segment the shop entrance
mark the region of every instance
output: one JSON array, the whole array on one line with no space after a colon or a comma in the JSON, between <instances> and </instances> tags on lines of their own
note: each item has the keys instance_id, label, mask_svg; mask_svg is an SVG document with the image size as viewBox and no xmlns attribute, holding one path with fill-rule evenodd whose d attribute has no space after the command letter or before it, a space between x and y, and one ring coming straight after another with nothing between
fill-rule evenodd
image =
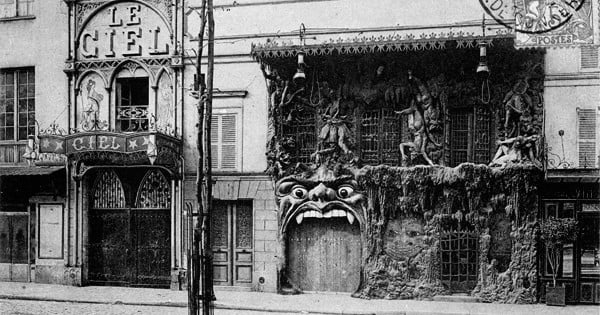
<instances>
[{"instance_id":1,"label":"shop entrance","mask_svg":"<svg viewBox=\"0 0 600 315\"><path fill-rule=\"evenodd\" d=\"M170 287L170 220L171 196L170 185L164 174L157 169L133 170L120 169L118 173L113 170L101 170L97 174L89 196L88 231L88 280L89 284L155 287Z\"/></svg>"},{"instance_id":2,"label":"shop entrance","mask_svg":"<svg viewBox=\"0 0 600 315\"><path fill-rule=\"evenodd\" d=\"M311 291L355 292L360 284L361 250L362 246L358 221L350 225L345 216L331 218L306 218L299 224L291 222L288 228L287 247L287 264L290 280L302 290Z\"/></svg>"},{"instance_id":3,"label":"shop entrance","mask_svg":"<svg viewBox=\"0 0 600 315\"><path fill-rule=\"evenodd\" d=\"M0 212L0 280L7 281L28 281L27 273L29 269L28 260L28 254L29 216L27 212Z\"/></svg>"}]
</instances>

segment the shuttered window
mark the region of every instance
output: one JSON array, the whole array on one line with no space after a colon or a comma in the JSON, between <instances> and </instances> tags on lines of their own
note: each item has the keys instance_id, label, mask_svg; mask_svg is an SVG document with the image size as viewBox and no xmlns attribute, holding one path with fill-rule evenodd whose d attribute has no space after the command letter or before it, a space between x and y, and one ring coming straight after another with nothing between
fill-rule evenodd
<instances>
[{"instance_id":1,"label":"shuttered window","mask_svg":"<svg viewBox=\"0 0 600 315\"><path fill-rule=\"evenodd\" d=\"M211 123L211 133L212 165L213 169L223 171L237 171L239 168L240 153L239 136L238 115L234 113L230 113L228 114L214 114Z\"/></svg>"},{"instance_id":2,"label":"shuttered window","mask_svg":"<svg viewBox=\"0 0 600 315\"><path fill-rule=\"evenodd\" d=\"M597 132L597 116L596 109L578 109L577 113L578 121L578 142L579 164L579 168L590 168L597 167L597 156L596 152Z\"/></svg>"},{"instance_id":3,"label":"shuttered window","mask_svg":"<svg viewBox=\"0 0 600 315\"><path fill-rule=\"evenodd\" d=\"M598 54L598 47L596 46L582 46L581 49L581 69L591 69L598 68L598 61L599 63Z\"/></svg>"}]
</instances>

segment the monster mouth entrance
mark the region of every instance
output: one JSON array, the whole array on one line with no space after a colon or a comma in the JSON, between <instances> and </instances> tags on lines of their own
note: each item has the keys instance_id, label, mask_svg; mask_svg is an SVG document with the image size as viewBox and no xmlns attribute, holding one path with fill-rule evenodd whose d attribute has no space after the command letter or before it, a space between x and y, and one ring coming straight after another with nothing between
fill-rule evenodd
<instances>
[{"instance_id":1,"label":"monster mouth entrance","mask_svg":"<svg viewBox=\"0 0 600 315\"><path fill-rule=\"evenodd\" d=\"M321 211L313 210L302 211L298 213L295 217L296 222L300 225L303 222L304 218L313 218L322 219L337 218L341 218L345 217L351 226L355 220L355 216L349 211L338 209L333 210L329 210L323 213Z\"/></svg>"}]
</instances>

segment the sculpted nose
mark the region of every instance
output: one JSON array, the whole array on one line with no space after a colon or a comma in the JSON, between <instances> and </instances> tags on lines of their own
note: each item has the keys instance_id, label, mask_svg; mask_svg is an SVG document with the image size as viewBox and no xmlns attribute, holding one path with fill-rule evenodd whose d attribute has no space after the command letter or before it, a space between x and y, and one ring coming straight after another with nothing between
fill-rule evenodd
<instances>
[{"instance_id":1,"label":"sculpted nose","mask_svg":"<svg viewBox=\"0 0 600 315\"><path fill-rule=\"evenodd\" d=\"M335 191L332 189L327 187L322 183L319 184L319 185L312 189L309 193L309 199L313 201L329 201L334 200L335 196Z\"/></svg>"}]
</instances>

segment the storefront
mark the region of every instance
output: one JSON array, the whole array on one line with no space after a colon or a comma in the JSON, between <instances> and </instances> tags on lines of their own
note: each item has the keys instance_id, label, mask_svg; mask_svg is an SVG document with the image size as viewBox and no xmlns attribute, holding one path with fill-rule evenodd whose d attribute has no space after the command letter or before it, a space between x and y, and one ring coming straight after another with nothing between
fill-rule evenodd
<instances>
[{"instance_id":1,"label":"storefront","mask_svg":"<svg viewBox=\"0 0 600 315\"><path fill-rule=\"evenodd\" d=\"M557 283L566 287L566 303L600 303L600 190L598 182L599 176L597 169L557 169L549 170L546 183L541 191L542 205L539 218L572 218L577 220L579 227L579 233L576 241L563 247L560 262L558 267L559 271ZM552 276L551 269L544 255L540 255L540 287L542 300L545 285L552 282Z\"/></svg>"}]
</instances>

